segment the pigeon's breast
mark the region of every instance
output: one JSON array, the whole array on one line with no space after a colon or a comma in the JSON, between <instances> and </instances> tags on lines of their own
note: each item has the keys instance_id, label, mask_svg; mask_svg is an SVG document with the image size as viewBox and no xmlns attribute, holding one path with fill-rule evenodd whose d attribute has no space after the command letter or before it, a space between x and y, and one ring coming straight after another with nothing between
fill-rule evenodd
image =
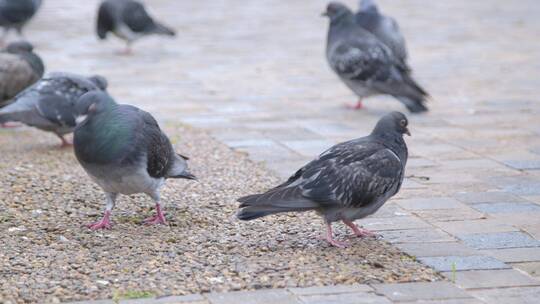
<instances>
[{"instance_id":1,"label":"pigeon's breast","mask_svg":"<svg viewBox=\"0 0 540 304\"><path fill-rule=\"evenodd\" d=\"M164 183L165 179L163 178L154 178L150 176L144 166L136 167L112 168L109 166L83 166L91 178L106 192L123 194L128 195L138 193L153 193Z\"/></svg>"}]
</instances>

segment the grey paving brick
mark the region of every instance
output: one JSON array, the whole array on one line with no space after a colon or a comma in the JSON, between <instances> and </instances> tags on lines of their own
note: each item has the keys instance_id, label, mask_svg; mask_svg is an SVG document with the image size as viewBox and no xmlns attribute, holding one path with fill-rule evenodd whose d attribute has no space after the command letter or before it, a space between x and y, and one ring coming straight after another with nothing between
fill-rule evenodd
<instances>
[{"instance_id":1,"label":"grey paving brick","mask_svg":"<svg viewBox=\"0 0 540 304\"><path fill-rule=\"evenodd\" d=\"M440 197L438 198L420 198L400 200L396 200L396 204L397 204L407 210L421 210L444 209L450 209L463 208L466 206L461 203L453 198L445 197Z\"/></svg>"},{"instance_id":2,"label":"grey paving brick","mask_svg":"<svg viewBox=\"0 0 540 304\"><path fill-rule=\"evenodd\" d=\"M300 296L299 298L303 304L327 304L331 303L348 304L390 304L391 302L386 297L374 294L375 293L347 293L345 294L323 295Z\"/></svg>"},{"instance_id":3,"label":"grey paving brick","mask_svg":"<svg viewBox=\"0 0 540 304\"><path fill-rule=\"evenodd\" d=\"M510 160L503 160L503 163L512 168L520 170L536 170L540 169L540 159L531 159L527 160L519 159L512 159Z\"/></svg>"},{"instance_id":4,"label":"grey paving brick","mask_svg":"<svg viewBox=\"0 0 540 304\"><path fill-rule=\"evenodd\" d=\"M510 266L492 257L486 256L441 256L439 257L420 257L419 260L425 264L439 271L454 271L471 270L494 269L503 269L510 268Z\"/></svg>"},{"instance_id":5,"label":"grey paving brick","mask_svg":"<svg viewBox=\"0 0 540 304\"><path fill-rule=\"evenodd\" d=\"M540 262L525 262L523 263L514 263L513 262L512 267L516 268L528 273L530 275L537 278L540 278Z\"/></svg>"},{"instance_id":6,"label":"grey paving brick","mask_svg":"<svg viewBox=\"0 0 540 304\"><path fill-rule=\"evenodd\" d=\"M393 301L411 301L426 300L449 299L471 298L464 290L462 290L448 282L440 281L442 282L420 283L382 284L375 284L373 286L377 292L384 295Z\"/></svg>"},{"instance_id":7,"label":"grey paving brick","mask_svg":"<svg viewBox=\"0 0 540 304\"><path fill-rule=\"evenodd\" d=\"M449 299L435 300L424 300L416 302L412 302L414 303L429 304L484 304L486 303L478 299L472 297L470 298Z\"/></svg>"},{"instance_id":8,"label":"grey paving brick","mask_svg":"<svg viewBox=\"0 0 540 304\"><path fill-rule=\"evenodd\" d=\"M493 303L516 304L538 304L538 299L540 299L540 287L517 287L513 288L507 288L487 289L473 290L468 292L486 303Z\"/></svg>"},{"instance_id":9,"label":"grey paving brick","mask_svg":"<svg viewBox=\"0 0 540 304\"><path fill-rule=\"evenodd\" d=\"M370 292L374 290L371 286L363 284L355 284L353 285L344 285L322 286L317 286L301 288L289 288L288 290L292 293L296 295L302 295L306 296L311 295L327 295L336 294L351 293Z\"/></svg>"},{"instance_id":10,"label":"grey paving brick","mask_svg":"<svg viewBox=\"0 0 540 304\"><path fill-rule=\"evenodd\" d=\"M521 262L540 261L540 247L532 247L530 248L515 248L501 249L481 250L479 251L483 254L491 256L504 262Z\"/></svg>"},{"instance_id":11,"label":"grey paving brick","mask_svg":"<svg viewBox=\"0 0 540 304\"><path fill-rule=\"evenodd\" d=\"M466 245L476 249L489 249L506 248L529 247L540 247L540 242L532 238L526 234L521 232L504 232L500 233L488 233L478 234L460 235L459 238L463 240Z\"/></svg>"},{"instance_id":12,"label":"grey paving brick","mask_svg":"<svg viewBox=\"0 0 540 304\"><path fill-rule=\"evenodd\" d=\"M471 204L470 206L482 212L489 213L517 213L522 212L526 213L531 212L540 212L540 205L535 204L531 203L479 203L477 204Z\"/></svg>"},{"instance_id":13,"label":"grey paving brick","mask_svg":"<svg viewBox=\"0 0 540 304\"><path fill-rule=\"evenodd\" d=\"M414 229L431 228L431 226L417 217L411 216L402 216L398 217L375 218L377 217L370 218L366 218L358 221L364 228L371 230L379 231L384 230L393 230Z\"/></svg>"},{"instance_id":14,"label":"grey paving brick","mask_svg":"<svg viewBox=\"0 0 540 304\"><path fill-rule=\"evenodd\" d=\"M476 220L448 221L440 222L433 222L432 224L449 233L453 235L460 235L469 234L484 233L503 232L518 231L519 229L502 221L498 219L478 219Z\"/></svg>"},{"instance_id":15,"label":"grey paving brick","mask_svg":"<svg viewBox=\"0 0 540 304\"><path fill-rule=\"evenodd\" d=\"M199 294L190 294L192 295L180 296L170 296L155 298L146 298L138 299L120 300L119 303L122 304L206 304L207 302L203 296Z\"/></svg>"},{"instance_id":16,"label":"grey paving brick","mask_svg":"<svg viewBox=\"0 0 540 304\"><path fill-rule=\"evenodd\" d=\"M236 304L240 303L245 304L274 304L278 303L283 304L301 304L301 302L293 296L293 294L283 289L277 289L273 290L266 290L238 292L220 293L214 293L204 294L211 304Z\"/></svg>"},{"instance_id":17,"label":"grey paving brick","mask_svg":"<svg viewBox=\"0 0 540 304\"><path fill-rule=\"evenodd\" d=\"M515 203L523 202L527 202L523 198L507 192L499 191L492 191L488 192L468 192L462 193L464 192L454 194L454 197L460 201L467 203L498 203L496 202L506 203L517 202Z\"/></svg>"},{"instance_id":18,"label":"grey paving brick","mask_svg":"<svg viewBox=\"0 0 540 304\"><path fill-rule=\"evenodd\" d=\"M442 274L452 281L455 279L455 284L460 287L465 289L480 288L512 287L519 286L540 286L540 281L521 272L513 269L505 269L503 270L476 270L452 272L445 272Z\"/></svg>"},{"instance_id":19,"label":"grey paving brick","mask_svg":"<svg viewBox=\"0 0 540 304\"><path fill-rule=\"evenodd\" d=\"M510 193L517 195L540 195L540 180L530 177L517 176L519 177L504 177L490 178L490 181L495 185L499 187L503 190Z\"/></svg>"},{"instance_id":20,"label":"grey paving brick","mask_svg":"<svg viewBox=\"0 0 540 304\"><path fill-rule=\"evenodd\" d=\"M283 145L296 152L299 154L306 156L313 157L313 158L320 154L335 144L335 143L331 142L327 140L290 140L288 141L280 141Z\"/></svg>"},{"instance_id":21,"label":"grey paving brick","mask_svg":"<svg viewBox=\"0 0 540 304\"><path fill-rule=\"evenodd\" d=\"M469 247L465 246L462 242L441 242L435 243L424 242L420 243L403 243L395 244L396 246L406 253L412 256L419 257L433 257L453 255L456 256L469 256L478 255L478 251Z\"/></svg>"},{"instance_id":22,"label":"grey paving brick","mask_svg":"<svg viewBox=\"0 0 540 304\"><path fill-rule=\"evenodd\" d=\"M441 242L445 242L456 241L453 237L442 231L437 229L410 229L406 230L396 230L380 231L380 233L383 237L383 239L391 243L408 243Z\"/></svg>"},{"instance_id":23,"label":"grey paving brick","mask_svg":"<svg viewBox=\"0 0 540 304\"><path fill-rule=\"evenodd\" d=\"M435 222L449 221L454 222L454 221L471 220L477 220L486 218L485 214L466 206L466 207L454 209L427 210L411 211L415 214L419 216L425 220L432 223Z\"/></svg>"}]
</instances>

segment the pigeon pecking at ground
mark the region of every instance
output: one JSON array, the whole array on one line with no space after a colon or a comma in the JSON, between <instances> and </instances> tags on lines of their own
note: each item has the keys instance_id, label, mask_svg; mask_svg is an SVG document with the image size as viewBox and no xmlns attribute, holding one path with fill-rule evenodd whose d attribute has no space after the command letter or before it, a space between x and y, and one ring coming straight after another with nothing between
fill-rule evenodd
<instances>
[{"instance_id":1,"label":"pigeon pecking at ground","mask_svg":"<svg viewBox=\"0 0 540 304\"><path fill-rule=\"evenodd\" d=\"M101 3L98 11L97 24L97 34L100 39L105 39L108 32L111 32L121 39L126 40L126 47L122 54L131 54L131 44L136 40L144 36L154 34L166 35L171 36L175 36L175 31L152 19L146 11L142 3L132 0L106 0Z\"/></svg>"},{"instance_id":2,"label":"pigeon pecking at ground","mask_svg":"<svg viewBox=\"0 0 540 304\"><path fill-rule=\"evenodd\" d=\"M155 119L148 113L133 106L117 104L106 92L90 92L82 96L77 106L86 117L77 127L74 134L74 144L75 154L81 165L93 180L102 188L106 195L106 207L103 219L87 226L93 230L102 229L107 229L111 227L110 217L118 194L124 194L145 193L155 201L156 215L146 220L145 224L166 224L160 201L160 188L168 178L196 179L188 170L187 163L187 157L177 154L168 138L161 130Z\"/></svg>"},{"instance_id":3,"label":"pigeon pecking at ground","mask_svg":"<svg viewBox=\"0 0 540 304\"><path fill-rule=\"evenodd\" d=\"M15 97L13 102L0 110L0 123L15 122L20 122L39 129L55 133L62 141L62 147L71 145L63 136L74 131L76 124L75 120L78 115L76 107L76 104L80 96L87 92L94 90L106 90L107 86L107 82L105 78L100 76L85 77L73 74L65 73L50 73L33 85L24 90Z\"/></svg>"},{"instance_id":4,"label":"pigeon pecking at ground","mask_svg":"<svg viewBox=\"0 0 540 304\"><path fill-rule=\"evenodd\" d=\"M407 55L406 43L404 38L395 19L391 17L381 14L374 0L360 0L360 9L355 15L356 23L369 32L374 35L387 46L388 46L395 56L400 59L404 63L406 63Z\"/></svg>"},{"instance_id":5,"label":"pigeon pecking at ground","mask_svg":"<svg viewBox=\"0 0 540 304\"><path fill-rule=\"evenodd\" d=\"M38 81L43 75L45 68L41 59L37 54L33 52L33 46L27 42L13 42L8 45L5 51L0 53L0 107L7 105L18 93Z\"/></svg>"},{"instance_id":6,"label":"pigeon pecking at ground","mask_svg":"<svg viewBox=\"0 0 540 304\"><path fill-rule=\"evenodd\" d=\"M41 4L42 0L0 0L0 27L2 27L4 31L2 38L0 40L0 45L4 43L10 29L15 29L19 35L22 35L22 29L26 24L35 14L39 8Z\"/></svg>"},{"instance_id":7,"label":"pigeon pecking at ground","mask_svg":"<svg viewBox=\"0 0 540 304\"><path fill-rule=\"evenodd\" d=\"M344 248L347 244L333 239L332 222L341 221L351 228L357 236L365 236L374 235L370 231L356 227L353 221L374 213L390 198L398 192L404 179L404 171L408 156L407 147L402 134L409 134L407 117L398 111L382 116L369 136L341 143L332 147L299 170L284 183L262 194L248 195L237 200L241 203L237 215L240 220L251 220L276 213L289 212L316 211L323 217L327 225L327 233L324 238L332 245Z\"/></svg>"},{"instance_id":8,"label":"pigeon pecking at ground","mask_svg":"<svg viewBox=\"0 0 540 304\"><path fill-rule=\"evenodd\" d=\"M373 35L356 24L354 15L344 4L333 2L328 5L325 14L330 20L327 40L326 55L330 66L340 78L360 99L354 109L360 109L362 105L361 100L372 95L383 94L391 95L403 103L410 112L422 112L428 110L425 104L428 95L413 79L407 66L393 54L388 47Z\"/></svg>"}]
</instances>

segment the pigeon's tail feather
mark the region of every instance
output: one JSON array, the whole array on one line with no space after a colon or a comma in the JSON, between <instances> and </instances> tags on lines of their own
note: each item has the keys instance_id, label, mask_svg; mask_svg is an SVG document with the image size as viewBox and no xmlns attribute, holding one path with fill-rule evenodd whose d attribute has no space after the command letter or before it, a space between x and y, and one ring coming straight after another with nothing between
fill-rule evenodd
<instances>
[{"instance_id":1,"label":"pigeon's tail feather","mask_svg":"<svg viewBox=\"0 0 540 304\"><path fill-rule=\"evenodd\" d=\"M241 203L240 208L237 214L238 219L247 221L274 214L289 212L302 212L317 209L319 206L314 202L304 199L287 199L272 201L267 200L272 193L267 193L263 194L258 194L246 196L237 200Z\"/></svg>"},{"instance_id":2,"label":"pigeon's tail feather","mask_svg":"<svg viewBox=\"0 0 540 304\"><path fill-rule=\"evenodd\" d=\"M99 8L97 20L96 24L97 28L96 29L98 37L102 40L106 38L108 32L113 30L114 26L114 17L111 12L115 9L110 2L103 2Z\"/></svg>"},{"instance_id":3,"label":"pigeon's tail feather","mask_svg":"<svg viewBox=\"0 0 540 304\"><path fill-rule=\"evenodd\" d=\"M407 107L410 112L415 113L424 112L429 110L425 104L429 95L420 85L416 83L413 78L408 75L404 75L404 87L403 94L399 94L395 96Z\"/></svg>"},{"instance_id":4,"label":"pigeon's tail feather","mask_svg":"<svg viewBox=\"0 0 540 304\"><path fill-rule=\"evenodd\" d=\"M172 29L162 24L156 22L153 31L154 33L162 35L175 36L176 34L176 32Z\"/></svg>"},{"instance_id":5,"label":"pigeon's tail feather","mask_svg":"<svg viewBox=\"0 0 540 304\"><path fill-rule=\"evenodd\" d=\"M425 105L425 99L415 99L403 96L397 96L396 98L404 104L411 113L418 113L428 111L428 109Z\"/></svg>"}]
</instances>

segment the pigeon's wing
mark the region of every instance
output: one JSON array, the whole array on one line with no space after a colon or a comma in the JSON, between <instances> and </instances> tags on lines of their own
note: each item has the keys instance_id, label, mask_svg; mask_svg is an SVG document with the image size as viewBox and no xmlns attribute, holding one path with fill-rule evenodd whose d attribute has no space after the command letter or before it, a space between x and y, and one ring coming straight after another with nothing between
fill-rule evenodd
<instances>
[{"instance_id":1,"label":"pigeon's wing","mask_svg":"<svg viewBox=\"0 0 540 304\"><path fill-rule=\"evenodd\" d=\"M396 153L380 144L375 142L363 141L365 142L350 142L338 145L324 153L316 160L309 164L303 169L302 177L310 177L299 186L302 190L302 195L312 201L345 207L361 207L370 204L381 197L395 194L402 182L404 166Z\"/></svg>"},{"instance_id":2,"label":"pigeon's wing","mask_svg":"<svg viewBox=\"0 0 540 304\"><path fill-rule=\"evenodd\" d=\"M405 62L407 58L407 52L405 39L401 32L398 24L396 20L390 17L383 16L380 21L379 26L377 30L377 36L381 37L383 41L401 61Z\"/></svg>"},{"instance_id":3,"label":"pigeon's wing","mask_svg":"<svg viewBox=\"0 0 540 304\"><path fill-rule=\"evenodd\" d=\"M12 54L0 53L0 106L2 105L2 101L6 101L16 96L20 92L37 81L39 77L32 69L30 65L25 61L17 56Z\"/></svg>"},{"instance_id":4,"label":"pigeon's wing","mask_svg":"<svg viewBox=\"0 0 540 304\"><path fill-rule=\"evenodd\" d=\"M379 43L373 43L373 39L364 40L363 38L356 40L344 40L334 46L329 55L329 61L331 66L339 76L351 80L366 82L370 82L385 81L390 76L392 64L387 51L384 46Z\"/></svg>"},{"instance_id":5,"label":"pigeon's wing","mask_svg":"<svg viewBox=\"0 0 540 304\"><path fill-rule=\"evenodd\" d=\"M75 101L69 99L65 96L59 95L49 95L45 96L41 96L37 102L36 107L39 114L53 124L62 127L69 127L74 128L76 125Z\"/></svg>"},{"instance_id":6,"label":"pigeon's wing","mask_svg":"<svg viewBox=\"0 0 540 304\"><path fill-rule=\"evenodd\" d=\"M153 20L146 11L144 7L141 3L133 1L129 1L125 6L122 12L122 19L125 24L134 32L139 33L146 32L154 27L154 22Z\"/></svg>"},{"instance_id":7,"label":"pigeon's wing","mask_svg":"<svg viewBox=\"0 0 540 304\"><path fill-rule=\"evenodd\" d=\"M108 1L103 1L98 10L97 20L96 25L97 34L100 39L105 39L108 32L114 31L115 25L115 16L114 11L116 8L112 2Z\"/></svg>"},{"instance_id":8,"label":"pigeon's wing","mask_svg":"<svg viewBox=\"0 0 540 304\"><path fill-rule=\"evenodd\" d=\"M36 11L37 7L34 6L34 3L26 1L0 1L0 24L4 23L7 24L15 24L27 21L29 19L33 16Z\"/></svg>"}]
</instances>

